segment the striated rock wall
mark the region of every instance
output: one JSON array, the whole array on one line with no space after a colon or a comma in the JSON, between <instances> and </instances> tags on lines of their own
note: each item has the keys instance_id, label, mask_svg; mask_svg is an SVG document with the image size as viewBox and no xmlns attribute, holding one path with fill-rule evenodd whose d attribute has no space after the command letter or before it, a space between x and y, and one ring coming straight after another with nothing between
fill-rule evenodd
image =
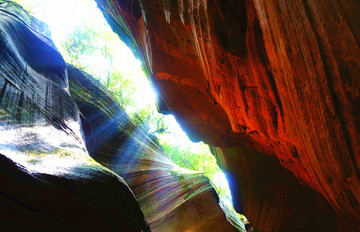
<instances>
[{"instance_id":1,"label":"striated rock wall","mask_svg":"<svg viewBox=\"0 0 360 232\"><path fill-rule=\"evenodd\" d=\"M224 148L231 146L246 147L268 155L268 162L281 163L266 174L298 181L296 189L301 189L320 201L311 200L302 204L315 212L322 211L318 219L325 224L330 216L321 210L324 198L336 212L337 230L343 231L343 223L354 226L347 231L358 231L360 226L360 154L360 126L359 122L360 73L360 19L358 15L360 3L354 0L311 1L307 0L223 0L149 0L114 0L110 1L96 0L111 26L144 62L147 72L168 110L172 112L193 141L202 140L213 146ZM289 198L287 202L275 201L283 195L291 196L290 184L284 184L288 187L262 201L253 200L251 204L267 205L259 217L276 212L272 201L295 207L301 199ZM249 218L262 231L295 231L289 224L280 223L273 227L265 227L265 223L250 213ZM243 182L244 186L234 183L231 187L240 212L242 202L240 187L246 190L248 182ZM301 211L285 211L284 220L305 216ZM235 172L229 164L232 155L225 153L223 171ZM266 186L273 183L265 178L263 182L264 191L270 190ZM298 220L311 231L311 221ZM259 207L248 205L244 213ZM233 179L242 179L239 172ZM234 151L233 156L243 157Z\"/></svg>"}]
</instances>

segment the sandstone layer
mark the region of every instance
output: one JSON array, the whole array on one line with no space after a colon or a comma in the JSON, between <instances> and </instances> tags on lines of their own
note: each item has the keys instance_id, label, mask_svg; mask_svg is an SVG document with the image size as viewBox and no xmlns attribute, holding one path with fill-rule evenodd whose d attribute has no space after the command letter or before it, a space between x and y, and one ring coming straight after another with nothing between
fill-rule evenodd
<instances>
[{"instance_id":1,"label":"sandstone layer","mask_svg":"<svg viewBox=\"0 0 360 232\"><path fill-rule=\"evenodd\" d=\"M330 204L335 223L332 231L343 231L345 225L352 227L345 231L358 231L360 227L360 132L359 118L360 114L360 20L358 16L360 2L353 0L314 1L310 0L164 0L96 0L113 29L144 63L147 73L160 95L160 109L172 113L194 141L202 140L211 145L226 150L229 146L253 150L252 155L266 154L273 168L267 175L291 180L297 187L295 192L288 187L275 194L270 195L262 202L242 200L241 195L249 195L240 189L250 189L246 180L241 187L239 182L232 183L231 188L237 210L249 215L250 219L260 231L303 231L292 228L285 221L291 221L295 218L306 218L304 212L287 210L288 206L295 207L299 201L314 212L321 211L317 221L326 225L330 216L320 210ZM235 168L229 166L229 160L251 159L233 151L224 155L223 170L237 180L244 178ZM257 219L270 215L276 218L274 207L283 208L286 212L283 219L274 220L268 227ZM272 181L255 177L260 173L254 172L255 178L262 182L262 191L269 192L273 190ZM320 201L291 198L297 191L305 191ZM252 208L257 208L257 204L268 205L263 210L255 214L248 212ZM311 222L299 219L300 224L312 231ZM283 196L289 196L286 201L271 205ZM267 162L263 162L261 168L266 169ZM257 189L251 194L260 194ZM244 209L240 205L248 205Z\"/></svg>"}]
</instances>

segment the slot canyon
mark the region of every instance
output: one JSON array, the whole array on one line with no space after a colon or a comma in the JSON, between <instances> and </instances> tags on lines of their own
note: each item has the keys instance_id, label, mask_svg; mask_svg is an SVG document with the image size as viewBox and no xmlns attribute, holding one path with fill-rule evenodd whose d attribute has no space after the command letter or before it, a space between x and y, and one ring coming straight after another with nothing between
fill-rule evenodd
<instances>
[{"instance_id":1,"label":"slot canyon","mask_svg":"<svg viewBox=\"0 0 360 232\"><path fill-rule=\"evenodd\" d=\"M220 168L228 179L235 211L245 215L255 232L360 232L360 0L94 0L112 29L142 63L147 77L158 93L157 108L160 113L173 115L191 140L208 144ZM65 62L52 40L50 31L47 25L10 0L1 0L0 5L0 211L0 231L113 231L136 232L217 232L246 231L236 215L219 201L219 197L208 179L200 173L178 168L149 134L137 127L109 91L91 75Z\"/></svg>"}]
</instances>

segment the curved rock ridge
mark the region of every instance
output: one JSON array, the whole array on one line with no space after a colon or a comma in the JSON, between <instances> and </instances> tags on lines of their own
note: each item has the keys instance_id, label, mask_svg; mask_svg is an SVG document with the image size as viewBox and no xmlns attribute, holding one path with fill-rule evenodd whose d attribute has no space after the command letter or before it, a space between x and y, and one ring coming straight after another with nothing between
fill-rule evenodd
<instances>
[{"instance_id":1,"label":"curved rock ridge","mask_svg":"<svg viewBox=\"0 0 360 232\"><path fill-rule=\"evenodd\" d=\"M83 138L78 108L68 92L67 73L65 63L48 36L50 35L44 24L31 17L19 6L9 1L1 1L0 6L0 150L0 231L116 231L133 232L150 231L149 227L134 195L123 179L116 174L91 159L87 152Z\"/></svg>"},{"instance_id":2,"label":"curved rock ridge","mask_svg":"<svg viewBox=\"0 0 360 232\"><path fill-rule=\"evenodd\" d=\"M150 134L146 134L140 127L135 126L118 102L103 85L91 76L68 64L68 72L70 92L80 109L86 142L89 153L94 159L123 177L133 191L143 211L152 231L217 231L245 231L243 222L229 214L225 215L219 204L218 196L208 179L199 172L183 169L174 164L157 143L156 138Z\"/></svg>"},{"instance_id":3,"label":"curved rock ridge","mask_svg":"<svg viewBox=\"0 0 360 232\"><path fill-rule=\"evenodd\" d=\"M237 205L237 208L243 208L247 217L253 219L251 223L256 226L256 231L296 231L300 232L305 231L343 231L344 227L340 227L341 221L336 220L337 214L327 201L317 192L309 187L301 185L296 179L293 174L284 168L273 158L264 154L259 153L248 147L242 147L222 148L216 147L212 147L212 152L217 159L221 168L227 170L227 177L233 191L241 194L233 195L235 203L242 202L242 205Z\"/></svg>"},{"instance_id":4,"label":"curved rock ridge","mask_svg":"<svg viewBox=\"0 0 360 232\"><path fill-rule=\"evenodd\" d=\"M351 0L312 1L308 0L226 0L222 1L214 0L130 0L96 0L112 28L144 63L148 75L161 96L162 102L173 114L194 141L202 140L213 146L224 148L245 146L272 157L269 162L281 162L269 175L284 175L283 167L289 170L284 178L293 174L298 182L317 191L337 211L338 230L343 231L343 224L354 225L347 231L358 231L360 227L360 128L359 119L360 79L360 21L358 16L360 2ZM256 218L251 216L248 220L256 222L255 229L260 228L264 231L273 231ZM241 201L240 186L231 186L233 196ZM257 204L267 204L279 197L278 193ZM295 231L285 226L277 227L276 231ZM272 214L272 209L265 207L261 214ZM228 161L233 159L226 153L223 158ZM224 165L222 170L227 171L232 167ZM322 222L326 223L328 217L325 213ZM312 190L304 188L309 194L313 195ZM290 219L293 215L285 215L285 220ZM299 199L289 199L295 204ZM285 189L287 196L292 192ZM237 202L239 212L241 202ZM265 187L268 180L263 180ZM237 175L235 179L243 178Z\"/></svg>"}]
</instances>

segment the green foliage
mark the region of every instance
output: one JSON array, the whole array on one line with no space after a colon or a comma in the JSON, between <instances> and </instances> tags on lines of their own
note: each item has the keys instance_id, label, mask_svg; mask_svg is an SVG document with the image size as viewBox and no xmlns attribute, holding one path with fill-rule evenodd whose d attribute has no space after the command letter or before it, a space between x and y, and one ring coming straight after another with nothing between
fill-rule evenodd
<instances>
[{"instance_id":1,"label":"green foliage","mask_svg":"<svg viewBox=\"0 0 360 232\"><path fill-rule=\"evenodd\" d=\"M169 144L163 141L162 146L164 150L175 163L179 166L183 168L189 169L202 172L211 179L215 174L216 172L220 171L212 154L207 149L206 145L203 145L201 150L197 152L191 151L191 147L182 146Z\"/></svg>"}]
</instances>

